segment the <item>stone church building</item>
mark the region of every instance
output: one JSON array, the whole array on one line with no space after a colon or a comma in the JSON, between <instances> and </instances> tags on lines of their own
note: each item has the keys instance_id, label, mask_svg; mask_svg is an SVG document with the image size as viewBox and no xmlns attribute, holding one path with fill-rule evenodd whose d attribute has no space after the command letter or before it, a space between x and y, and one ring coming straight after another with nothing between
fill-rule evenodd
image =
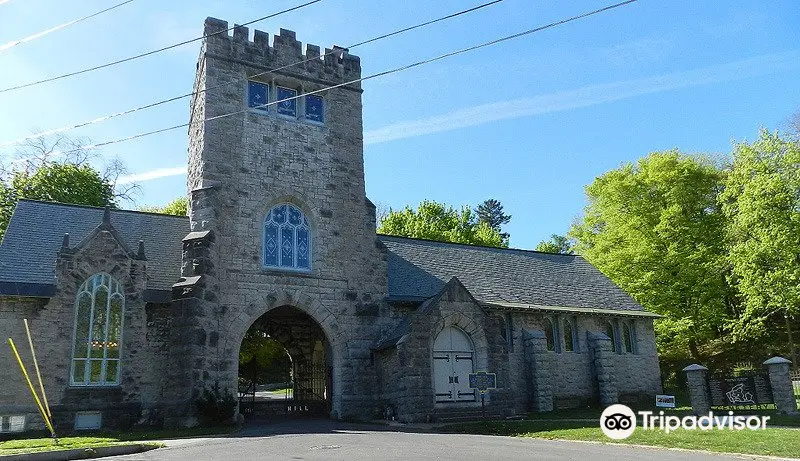
<instances>
[{"instance_id":1,"label":"stone church building","mask_svg":"<svg viewBox=\"0 0 800 461\"><path fill-rule=\"evenodd\" d=\"M240 345L254 324L281 343L292 359L294 398L339 419L374 419L392 416L401 421L436 421L448 416L473 414L482 404L478 393L469 387L468 374L481 370L496 374L496 387L486 394L487 413L500 417L651 396L661 390L652 315L580 256L481 247L376 235L376 208L365 195L360 60L342 48L302 47L294 32L283 30L270 41L268 34L238 26L229 36L226 22L207 18L189 115L188 177L189 217L20 200L0 247L0 338L13 338L33 373L22 319L30 323L47 396L58 428L196 424L197 398L212 387L236 396ZM0 354L0 432L42 426L41 418L8 346Z\"/></svg>"}]
</instances>

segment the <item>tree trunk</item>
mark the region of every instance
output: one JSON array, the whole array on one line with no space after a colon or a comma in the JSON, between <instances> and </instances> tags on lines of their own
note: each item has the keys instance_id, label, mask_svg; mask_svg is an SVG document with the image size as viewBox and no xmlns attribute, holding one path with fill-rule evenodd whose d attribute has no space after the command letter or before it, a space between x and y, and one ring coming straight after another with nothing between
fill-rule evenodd
<instances>
[{"instance_id":1,"label":"tree trunk","mask_svg":"<svg viewBox=\"0 0 800 461\"><path fill-rule=\"evenodd\" d=\"M692 357L697 363L702 364L699 362L702 362L702 358L699 352L697 343L695 338L690 338L689 341L689 347L690 353Z\"/></svg>"},{"instance_id":2,"label":"tree trunk","mask_svg":"<svg viewBox=\"0 0 800 461\"><path fill-rule=\"evenodd\" d=\"M785 318L789 345L791 358L793 365L796 367L800 366L800 363L798 363L798 357L796 348L793 339L793 335L790 318L787 312L784 316Z\"/></svg>"}]
</instances>

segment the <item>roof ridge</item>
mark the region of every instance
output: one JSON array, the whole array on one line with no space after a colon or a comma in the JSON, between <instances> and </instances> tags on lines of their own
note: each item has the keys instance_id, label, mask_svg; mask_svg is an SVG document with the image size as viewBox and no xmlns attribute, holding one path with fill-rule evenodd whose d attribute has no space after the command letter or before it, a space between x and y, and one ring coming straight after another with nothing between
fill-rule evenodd
<instances>
[{"instance_id":1,"label":"roof ridge","mask_svg":"<svg viewBox=\"0 0 800 461\"><path fill-rule=\"evenodd\" d=\"M96 206L75 204L51 201L22 198L17 201L23 202L27 202L58 206L62 207L77 208L103 210L106 208ZM149 212L147 211L133 210L117 208L109 208L113 212L121 212L155 216L164 217L171 217L175 218L188 219L188 216L182 216L163 213Z\"/></svg>"},{"instance_id":2,"label":"roof ridge","mask_svg":"<svg viewBox=\"0 0 800 461\"><path fill-rule=\"evenodd\" d=\"M544 252L542 251L517 248L511 248L495 247L484 245L472 244L457 242L447 242L429 239L400 236L377 233L378 238L385 237L394 239L398 239L416 241L427 242L444 245L462 246L472 248L491 250L502 252L517 252L530 253L554 256L571 257L578 257L585 260L583 256L579 254L568 254Z\"/></svg>"}]
</instances>

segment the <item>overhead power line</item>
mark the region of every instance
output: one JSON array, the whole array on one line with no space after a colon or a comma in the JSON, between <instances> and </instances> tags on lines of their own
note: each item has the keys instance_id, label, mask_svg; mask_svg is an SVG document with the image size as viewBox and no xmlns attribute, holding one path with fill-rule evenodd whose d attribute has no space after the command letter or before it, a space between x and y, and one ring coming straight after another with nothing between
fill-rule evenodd
<instances>
[{"instance_id":1,"label":"overhead power line","mask_svg":"<svg viewBox=\"0 0 800 461\"><path fill-rule=\"evenodd\" d=\"M0 147L12 145L43 136L64 132L103 122L111 119L156 107L168 103L197 95L212 90L216 90L237 82L230 83L207 88L162 100L119 112L99 117L79 123L45 131L1 143ZM499 3L505 0L494 0L474 7L401 29L365 40L350 45L345 48L351 49L436 23L469 13ZM293 63L258 73L250 77L252 78L299 65L340 52L336 50L332 50L319 57L312 57Z\"/></svg>"},{"instance_id":2,"label":"overhead power line","mask_svg":"<svg viewBox=\"0 0 800 461\"><path fill-rule=\"evenodd\" d=\"M0 93L16 90L58 80L65 78L82 74L109 67L151 55L201 40L207 36L205 36L198 37L136 55L92 67L47 78L40 80L1 89ZM268 19L320 2L321 0L312 0L307 2L242 24L239 26L245 26ZM212 36L229 32L237 26L219 31L209 35Z\"/></svg>"},{"instance_id":3,"label":"overhead power line","mask_svg":"<svg viewBox=\"0 0 800 461\"><path fill-rule=\"evenodd\" d=\"M68 22L59 25L17 40L12 41L0 46L0 51L4 51L14 47L14 46L31 41L62 29L89 19L129 3L135 0L127 0L113 6ZM0 4L5 3L0 0Z\"/></svg>"},{"instance_id":4,"label":"overhead power line","mask_svg":"<svg viewBox=\"0 0 800 461\"><path fill-rule=\"evenodd\" d=\"M315 94L403 71L448 58L525 36L617 8L634 3L639 0L627 0L598 9L597 9L514 34L430 58L342 83L334 85L288 98L263 104L257 106L206 118L204 122L212 121L248 112L254 108L263 108L289 101L298 99L307 95ZM184 123L113 140L82 146L78 148L66 151L59 152L55 154L66 154L82 150L88 150L128 141L152 135L190 126L190 123Z\"/></svg>"}]
</instances>

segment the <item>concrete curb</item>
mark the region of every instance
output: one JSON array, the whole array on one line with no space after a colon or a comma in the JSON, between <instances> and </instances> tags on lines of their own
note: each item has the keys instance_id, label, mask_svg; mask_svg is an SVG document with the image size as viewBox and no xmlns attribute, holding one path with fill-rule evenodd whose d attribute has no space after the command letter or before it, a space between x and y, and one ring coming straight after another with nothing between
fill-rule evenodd
<instances>
[{"instance_id":1,"label":"concrete curb","mask_svg":"<svg viewBox=\"0 0 800 461\"><path fill-rule=\"evenodd\" d=\"M153 444L126 444L112 446L92 448L83 448L64 450L39 452L8 455L0 455L0 460L5 461L66 461L82 459L86 459L134 454L143 452L158 448L160 446Z\"/></svg>"}]
</instances>

